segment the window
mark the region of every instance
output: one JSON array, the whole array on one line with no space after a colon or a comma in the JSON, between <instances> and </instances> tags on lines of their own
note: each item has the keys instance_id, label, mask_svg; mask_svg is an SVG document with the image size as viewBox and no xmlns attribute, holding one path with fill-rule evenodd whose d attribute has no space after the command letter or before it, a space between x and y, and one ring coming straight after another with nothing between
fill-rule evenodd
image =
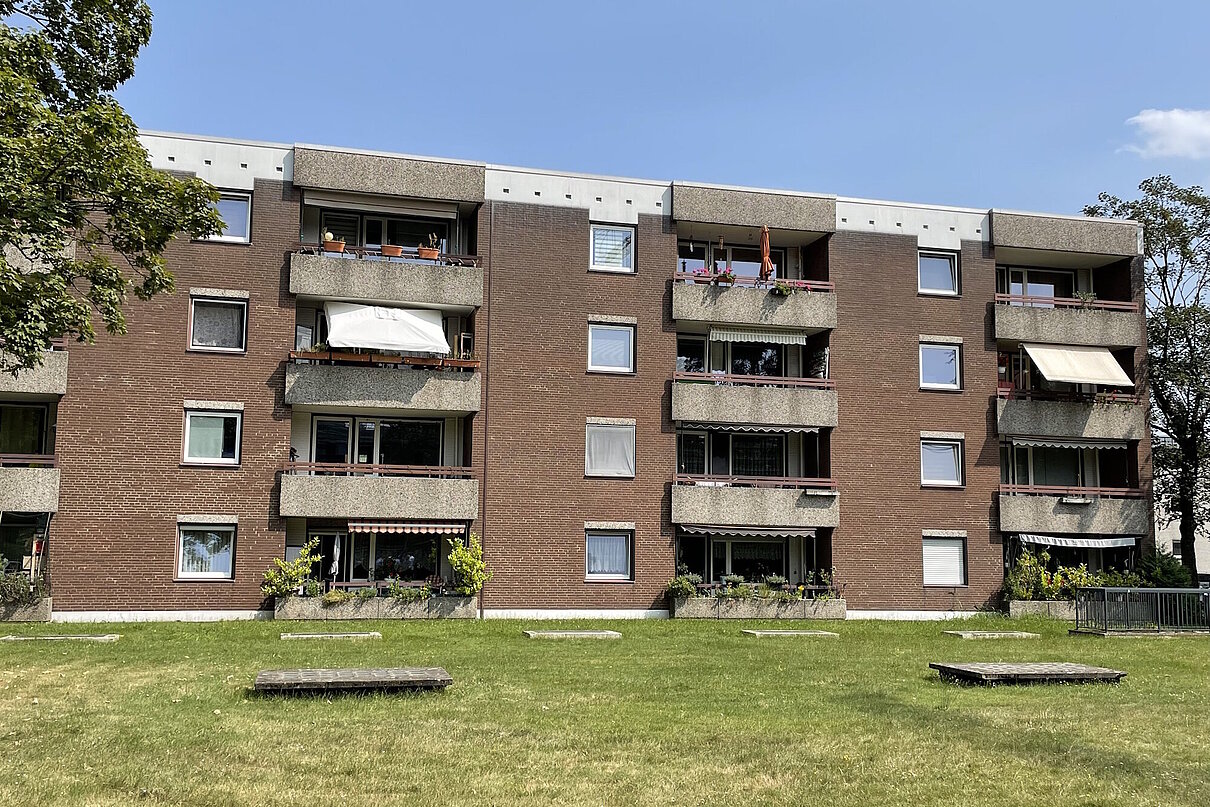
<instances>
[{"instance_id":1,"label":"window","mask_svg":"<svg viewBox=\"0 0 1210 807\"><path fill-rule=\"evenodd\" d=\"M730 342L729 346L730 362L730 372L737 375L775 376L780 377L784 375L784 345L750 342Z\"/></svg>"},{"instance_id":2,"label":"window","mask_svg":"<svg viewBox=\"0 0 1210 807\"><path fill-rule=\"evenodd\" d=\"M625 273L634 273L634 228L631 227L593 224L591 228L591 270Z\"/></svg>"},{"instance_id":3,"label":"window","mask_svg":"<svg viewBox=\"0 0 1210 807\"><path fill-rule=\"evenodd\" d=\"M0 454L16 454L41 455L45 447L46 425L48 410L46 404L35 404L27 405L0 403Z\"/></svg>"},{"instance_id":4,"label":"window","mask_svg":"<svg viewBox=\"0 0 1210 807\"><path fill-rule=\"evenodd\" d=\"M956 296L959 292L958 258L955 253L920 251L918 255L918 291L923 294L945 295Z\"/></svg>"},{"instance_id":5,"label":"window","mask_svg":"<svg viewBox=\"0 0 1210 807\"><path fill-rule=\"evenodd\" d=\"M237 465L240 461L240 438L242 413L236 412L187 411L185 427L185 462L190 463Z\"/></svg>"},{"instance_id":6,"label":"window","mask_svg":"<svg viewBox=\"0 0 1210 807\"><path fill-rule=\"evenodd\" d=\"M325 210L320 214L320 233L332 233L334 240L344 241L348 246L362 246L375 251L385 244L413 249L419 246L429 247L431 234L436 236L438 250L448 252L451 246L451 221L424 217L390 217L381 215L331 211Z\"/></svg>"},{"instance_id":7,"label":"window","mask_svg":"<svg viewBox=\"0 0 1210 807\"><path fill-rule=\"evenodd\" d=\"M246 193L222 193L218 202L213 205L223 222L224 228L221 234L211 236L208 240L242 243L248 243L250 238L251 195Z\"/></svg>"},{"instance_id":8,"label":"window","mask_svg":"<svg viewBox=\"0 0 1210 807\"><path fill-rule=\"evenodd\" d=\"M709 244L691 240L678 242L678 267L681 272L691 273L700 269L707 269L712 272L718 272L729 269L739 277L759 277L761 261L759 248L750 246L735 246L723 244ZM782 248L771 248L770 257L774 269L772 277L781 278L786 276L786 250Z\"/></svg>"},{"instance_id":9,"label":"window","mask_svg":"<svg viewBox=\"0 0 1210 807\"><path fill-rule=\"evenodd\" d=\"M963 586L967 584L965 549L965 540L960 538L923 537L923 585L928 586Z\"/></svg>"},{"instance_id":10,"label":"window","mask_svg":"<svg viewBox=\"0 0 1210 807\"><path fill-rule=\"evenodd\" d=\"M632 556L633 533L627 531L621 532L607 531L587 531L586 536L586 579L590 581L629 581L633 579Z\"/></svg>"},{"instance_id":11,"label":"window","mask_svg":"<svg viewBox=\"0 0 1210 807\"><path fill-rule=\"evenodd\" d=\"M1003 271L1007 271L1009 283L1008 291L1012 295L1025 295L1030 297L1047 299L1056 298L1074 299L1077 287L1076 273L1068 270L1058 270L999 267ZM1053 303L1032 301L1026 304L1035 307L1053 307Z\"/></svg>"},{"instance_id":12,"label":"window","mask_svg":"<svg viewBox=\"0 0 1210 807\"><path fill-rule=\"evenodd\" d=\"M433 466L442 465L443 422L439 420L425 420L324 416L316 416L313 423L312 452L314 462L344 465L353 463L362 464Z\"/></svg>"},{"instance_id":13,"label":"window","mask_svg":"<svg viewBox=\"0 0 1210 807\"><path fill-rule=\"evenodd\" d=\"M920 387L924 389L941 389L956 390L961 389L961 346L954 344L937 344L921 343L919 347L920 373Z\"/></svg>"},{"instance_id":14,"label":"window","mask_svg":"<svg viewBox=\"0 0 1210 807\"><path fill-rule=\"evenodd\" d=\"M635 477L635 427L631 425L607 425L590 423L586 425L585 476Z\"/></svg>"},{"instance_id":15,"label":"window","mask_svg":"<svg viewBox=\"0 0 1210 807\"><path fill-rule=\"evenodd\" d=\"M962 486L962 442L954 440L921 440L921 485Z\"/></svg>"},{"instance_id":16,"label":"window","mask_svg":"<svg viewBox=\"0 0 1210 807\"><path fill-rule=\"evenodd\" d=\"M234 525L179 525L178 577L189 579L231 579L233 571L233 560L236 529Z\"/></svg>"},{"instance_id":17,"label":"window","mask_svg":"<svg viewBox=\"0 0 1210 807\"><path fill-rule=\"evenodd\" d=\"M634 342L635 328L631 325L617 325L589 324L588 370L596 372L630 373L634 371Z\"/></svg>"},{"instance_id":18,"label":"window","mask_svg":"<svg viewBox=\"0 0 1210 807\"><path fill-rule=\"evenodd\" d=\"M191 326L190 349L223 352L243 352L246 348L246 324L247 302L242 300L192 298L191 303Z\"/></svg>"},{"instance_id":19,"label":"window","mask_svg":"<svg viewBox=\"0 0 1210 807\"><path fill-rule=\"evenodd\" d=\"M677 434L677 474L705 475L706 471L706 450L707 434L699 432L682 432Z\"/></svg>"},{"instance_id":20,"label":"window","mask_svg":"<svg viewBox=\"0 0 1210 807\"><path fill-rule=\"evenodd\" d=\"M677 336L677 360L676 371L681 372L688 372L701 373L706 372L706 341L700 337Z\"/></svg>"}]
</instances>

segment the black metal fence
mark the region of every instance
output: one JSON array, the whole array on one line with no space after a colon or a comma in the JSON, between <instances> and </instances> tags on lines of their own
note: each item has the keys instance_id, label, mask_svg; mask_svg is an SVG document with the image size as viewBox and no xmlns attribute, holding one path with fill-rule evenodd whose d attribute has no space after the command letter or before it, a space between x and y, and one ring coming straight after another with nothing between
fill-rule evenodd
<instances>
[{"instance_id":1,"label":"black metal fence","mask_svg":"<svg viewBox=\"0 0 1210 807\"><path fill-rule=\"evenodd\" d=\"M1210 590L1165 588L1100 587L1077 589L1075 603L1075 629L1101 632L1210 632Z\"/></svg>"}]
</instances>

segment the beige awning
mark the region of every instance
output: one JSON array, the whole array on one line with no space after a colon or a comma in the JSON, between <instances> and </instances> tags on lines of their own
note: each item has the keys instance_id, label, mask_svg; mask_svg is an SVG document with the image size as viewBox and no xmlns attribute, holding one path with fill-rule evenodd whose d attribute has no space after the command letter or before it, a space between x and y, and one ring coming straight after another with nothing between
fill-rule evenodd
<instances>
[{"instance_id":1,"label":"beige awning","mask_svg":"<svg viewBox=\"0 0 1210 807\"><path fill-rule=\"evenodd\" d=\"M710 341L742 342L752 342L778 344L792 344L805 345L807 341L807 334L803 331L744 328L720 327L711 327L709 334Z\"/></svg>"},{"instance_id":2,"label":"beige awning","mask_svg":"<svg viewBox=\"0 0 1210 807\"><path fill-rule=\"evenodd\" d=\"M1109 349L1104 347L1049 345L1023 343L1023 347L1044 377L1049 381L1116 386L1134 386Z\"/></svg>"},{"instance_id":3,"label":"beige awning","mask_svg":"<svg viewBox=\"0 0 1210 807\"><path fill-rule=\"evenodd\" d=\"M465 526L461 524L441 523L388 522L350 521L348 525L349 532L356 533L401 534L440 534L445 535L460 534L465 531Z\"/></svg>"}]
</instances>

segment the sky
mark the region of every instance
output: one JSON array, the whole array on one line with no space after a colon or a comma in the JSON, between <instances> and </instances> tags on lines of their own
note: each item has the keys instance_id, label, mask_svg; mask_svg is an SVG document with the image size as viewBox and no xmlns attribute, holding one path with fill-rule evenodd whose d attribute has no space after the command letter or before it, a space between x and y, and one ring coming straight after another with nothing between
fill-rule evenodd
<instances>
[{"instance_id":1,"label":"sky","mask_svg":"<svg viewBox=\"0 0 1210 807\"><path fill-rule=\"evenodd\" d=\"M1210 185L1210 2L1015 1L1009 2L761 2L628 2L470 2L152 0L154 34L118 98L141 128L246 139L342 146L588 173L765 187L934 204L1076 213L1102 190L1129 197L1145 177L1168 172L1180 184Z\"/></svg>"}]
</instances>

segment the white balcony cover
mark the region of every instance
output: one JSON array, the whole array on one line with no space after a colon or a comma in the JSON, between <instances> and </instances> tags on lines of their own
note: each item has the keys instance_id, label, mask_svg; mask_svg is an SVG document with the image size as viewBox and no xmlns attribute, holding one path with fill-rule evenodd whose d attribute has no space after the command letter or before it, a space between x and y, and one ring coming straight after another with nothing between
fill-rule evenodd
<instances>
[{"instance_id":1,"label":"white balcony cover","mask_svg":"<svg viewBox=\"0 0 1210 807\"><path fill-rule=\"evenodd\" d=\"M679 426L683 429L699 431L713 429L732 432L785 433L812 433L820 431L818 427L783 425L733 424L718 422L681 422Z\"/></svg>"},{"instance_id":2,"label":"white balcony cover","mask_svg":"<svg viewBox=\"0 0 1210 807\"><path fill-rule=\"evenodd\" d=\"M1045 345L1024 343L1023 347L1044 377L1049 381L1117 386L1134 386L1109 349L1104 347Z\"/></svg>"},{"instance_id":3,"label":"white balcony cover","mask_svg":"<svg viewBox=\"0 0 1210 807\"><path fill-rule=\"evenodd\" d=\"M1017 446L1028 446L1078 449L1125 450L1128 444L1122 442L1101 442L1061 438L1032 438L1012 437L1011 442Z\"/></svg>"},{"instance_id":4,"label":"white balcony cover","mask_svg":"<svg viewBox=\"0 0 1210 807\"><path fill-rule=\"evenodd\" d=\"M392 351L448 354L450 349L443 330L441 312L433 310L395 308L329 301L324 303L328 326L328 346L333 347L367 348Z\"/></svg>"},{"instance_id":5,"label":"white balcony cover","mask_svg":"<svg viewBox=\"0 0 1210 807\"><path fill-rule=\"evenodd\" d=\"M679 527L683 533L693 535L710 535L722 537L751 537L774 538L807 537L815 537L817 531L813 528L780 527L762 528L750 528L730 526L685 524Z\"/></svg>"},{"instance_id":6,"label":"white balcony cover","mask_svg":"<svg viewBox=\"0 0 1210 807\"><path fill-rule=\"evenodd\" d=\"M1019 538L1022 542L1040 545L1079 548L1106 548L1134 546L1138 540L1137 536L1108 537L1104 538L1077 537L1030 534L1019 534Z\"/></svg>"},{"instance_id":7,"label":"white balcony cover","mask_svg":"<svg viewBox=\"0 0 1210 807\"><path fill-rule=\"evenodd\" d=\"M747 342L806 345L807 341L807 336L805 332L787 330L711 327L709 334L710 341Z\"/></svg>"}]
</instances>

